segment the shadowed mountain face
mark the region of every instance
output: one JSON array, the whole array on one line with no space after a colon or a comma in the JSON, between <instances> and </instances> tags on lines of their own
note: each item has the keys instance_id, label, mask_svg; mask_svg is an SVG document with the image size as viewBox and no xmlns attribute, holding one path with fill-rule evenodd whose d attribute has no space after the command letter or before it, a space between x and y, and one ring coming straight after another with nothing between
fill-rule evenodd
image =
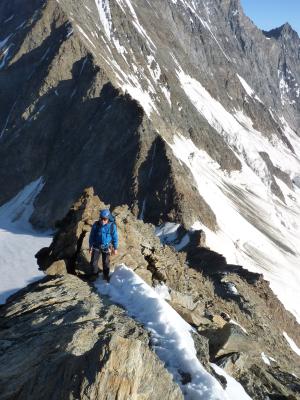
<instances>
[{"instance_id":1,"label":"shadowed mountain face","mask_svg":"<svg viewBox=\"0 0 300 400\"><path fill-rule=\"evenodd\" d=\"M193 172L174 152L172 145L175 137L187 138L225 174L237 173L246 167L261 179L266 189L284 201L284 196L274 177L274 168L291 183L300 171L295 145L300 129L300 100L299 37L288 25L267 33L260 32L244 14L238 0L222 1L155 0L150 3L144 0L86 0L82 2L70 0L39 0L28 2L3 0L0 6L0 203L4 203L29 183L42 176L45 185L36 201L32 222L41 229L52 225L64 215L69 206L87 186L93 186L97 194L114 206L127 203L138 217L156 224L166 220L181 223L188 228L197 220L213 231L219 229L218 216L206 197ZM269 151L275 145L297 161L287 170ZM262 141L255 147L255 157L247 142L253 135L260 136Z\"/></svg>"}]
</instances>

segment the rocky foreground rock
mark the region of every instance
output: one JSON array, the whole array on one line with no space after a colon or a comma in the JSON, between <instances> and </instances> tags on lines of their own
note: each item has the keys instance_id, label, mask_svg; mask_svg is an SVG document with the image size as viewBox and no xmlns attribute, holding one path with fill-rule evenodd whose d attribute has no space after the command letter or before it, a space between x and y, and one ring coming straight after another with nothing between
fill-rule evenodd
<instances>
[{"instance_id":1,"label":"rocky foreground rock","mask_svg":"<svg viewBox=\"0 0 300 400\"><path fill-rule=\"evenodd\" d=\"M126 206L114 209L120 236L120 254L113 260L113 264L124 263L131 268L152 286L164 283L169 289L170 303L181 316L197 330L195 341L200 361L210 370L209 361L213 361L221 365L241 383L253 399L262 400L276 395L283 399L298 398L300 393L300 380L296 377L300 372L299 357L292 350L283 336L283 330L299 344L300 330L295 318L285 310L261 275L252 273L236 265L228 265L224 257L212 251L205 246L205 235L201 230L190 235L190 242L181 253L177 253L170 247L162 245L154 234L154 227L136 219ZM93 189L88 189L74 205L61 223L50 247L41 250L37 255L40 268L50 275L70 273L82 276L89 268L88 237L92 222L97 219L100 208L106 206L93 193ZM268 365L263 355L267 356Z\"/></svg>"},{"instance_id":2,"label":"rocky foreground rock","mask_svg":"<svg viewBox=\"0 0 300 400\"><path fill-rule=\"evenodd\" d=\"M0 400L19 399L43 399L47 400L62 399L128 400L147 399L167 399L176 400L183 399L180 389L174 382L162 363L149 347L149 336L141 326L126 315L125 311L105 298L100 298L92 286L73 275L67 275L60 277L47 277L39 282L31 285L10 298L6 305L1 307L0 314Z\"/></svg>"}]
</instances>

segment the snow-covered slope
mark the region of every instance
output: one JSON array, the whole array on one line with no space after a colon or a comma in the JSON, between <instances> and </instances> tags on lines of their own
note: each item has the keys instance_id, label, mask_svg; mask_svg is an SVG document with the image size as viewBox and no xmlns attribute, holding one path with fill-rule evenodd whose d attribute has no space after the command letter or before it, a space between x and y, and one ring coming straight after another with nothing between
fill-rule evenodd
<instances>
[{"instance_id":1,"label":"snow-covered slope","mask_svg":"<svg viewBox=\"0 0 300 400\"><path fill-rule=\"evenodd\" d=\"M6 298L14 292L22 288L32 281L42 278L43 274L38 272L36 261L34 257L37 251L44 247L49 245L51 241L50 233L40 234L33 229L28 220L33 210L33 203L35 198L43 186L42 178L39 179L26 186L20 193L7 203L0 208L0 272L1 276L0 285L0 303L5 302Z\"/></svg>"},{"instance_id":2,"label":"snow-covered slope","mask_svg":"<svg viewBox=\"0 0 300 400\"><path fill-rule=\"evenodd\" d=\"M242 171L227 175L204 151L200 150L190 141L178 135L171 146L176 156L187 165L193 175L200 193L215 212L219 226L218 232L213 232L198 221L193 225L192 229L204 229L207 235L207 243L213 250L223 253L229 263L241 265L254 272L263 273L265 278L270 281L272 289L288 310L292 312L300 323L300 271L299 267L300 253L300 189L295 185L293 190L280 180L276 180L285 196L284 202L275 197L264 184L259 175L263 175L264 171L259 168L255 174L242 159L243 166ZM278 152L277 157L278 161L288 162L287 156L274 146L273 151ZM253 135L251 145L256 144Z\"/></svg>"},{"instance_id":3,"label":"snow-covered slope","mask_svg":"<svg viewBox=\"0 0 300 400\"><path fill-rule=\"evenodd\" d=\"M143 324L151 334L151 343L155 352L164 363L169 372L173 375L173 379L180 385L186 400L247 400L251 399L237 381L229 377L227 389L223 389L219 382L204 369L197 357L193 339L191 335L191 328L159 294L130 269L123 265L119 265L111 276L110 284L100 278L94 283L102 295L107 295L115 302L122 305L132 317ZM191 381L185 384L181 383L184 373L191 377ZM228 378L227 374L218 367L214 366L217 372L222 374Z\"/></svg>"}]
</instances>

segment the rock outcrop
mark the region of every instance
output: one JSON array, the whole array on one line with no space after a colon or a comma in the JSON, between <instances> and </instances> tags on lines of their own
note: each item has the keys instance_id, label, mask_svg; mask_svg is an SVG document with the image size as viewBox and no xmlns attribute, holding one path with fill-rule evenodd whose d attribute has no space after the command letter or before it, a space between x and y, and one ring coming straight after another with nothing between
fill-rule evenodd
<instances>
[{"instance_id":1,"label":"rock outcrop","mask_svg":"<svg viewBox=\"0 0 300 400\"><path fill-rule=\"evenodd\" d=\"M12 296L5 305L0 307L0 359L1 366L0 376L0 400L25 399L96 399L144 400L163 399L178 400L183 398L182 393L162 363L149 347L149 337L144 328L127 316L123 309L112 303L105 297L101 298L91 286L73 275L68 274L62 277L47 277Z\"/></svg>"},{"instance_id":2,"label":"rock outcrop","mask_svg":"<svg viewBox=\"0 0 300 400\"><path fill-rule=\"evenodd\" d=\"M285 310L261 275L252 273L239 266L228 265L224 257L203 246L205 242L203 232L192 233L190 244L183 251L178 253L168 246L163 246L154 234L154 227L136 219L126 206L113 209L119 231L120 241L119 255L113 259L114 266L124 262L152 286L163 284L167 286L169 291L169 301L173 308L205 338L208 342L195 338L195 342L199 343L198 356L210 372L209 359L226 367L232 375L246 386L248 392L254 400L264 400L267 395L292 395L299 394L298 388L299 380L291 374L299 374L299 358L290 348L282 334L284 330L297 342L299 338L299 327L294 317ZM89 271L88 236L93 221L97 219L100 208L106 207L94 193L92 189L87 189L62 221L50 247L40 251L37 256L41 269L50 274L56 269L60 275L60 265L66 265L67 272L82 276ZM261 356L263 352L272 359L277 361L268 366ZM279 375L275 373L280 370L280 377L285 376L285 380L276 383ZM283 382L292 382L286 389ZM273 382L272 386L267 377Z\"/></svg>"}]
</instances>

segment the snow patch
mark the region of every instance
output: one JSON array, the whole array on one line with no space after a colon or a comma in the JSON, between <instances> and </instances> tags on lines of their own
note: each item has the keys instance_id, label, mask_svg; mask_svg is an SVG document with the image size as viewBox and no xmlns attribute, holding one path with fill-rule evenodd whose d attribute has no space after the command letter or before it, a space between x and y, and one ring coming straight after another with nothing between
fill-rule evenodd
<instances>
[{"instance_id":1,"label":"snow patch","mask_svg":"<svg viewBox=\"0 0 300 400\"><path fill-rule=\"evenodd\" d=\"M28 185L7 203L0 207L0 271L1 275L0 286L0 303L4 303L11 294L22 288L32 281L42 278L44 274L39 272L34 255L43 247L49 246L51 241L50 232L43 234L36 232L29 223L29 219L34 209L33 202L43 188L44 183L42 177Z\"/></svg>"},{"instance_id":2,"label":"snow patch","mask_svg":"<svg viewBox=\"0 0 300 400\"><path fill-rule=\"evenodd\" d=\"M159 297L165 300L171 300L171 298L168 287L163 283L161 283L154 287L155 292L157 293Z\"/></svg>"},{"instance_id":3,"label":"snow patch","mask_svg":"<svg viewBox=\"0 0 300 400\"><path fill-rule=\"evenodd\" d=\"M290 338L286 332L283 332L283 335L287 341L293 351L299 356L300 356L300 349L296 344L293 339Z\"/></svg>"},{"instance_id":4,"label":"snow patch","mask_svg":"<svg viewBox=\"0 0 300 400\"><path fill-rule=\"evenodd\" d=\"M100 20L104 29L104 32L107 38L110 40L111 36L112 26L112 21L109 3L109 0L95 0L96 5L99 13Z\"/></svg>"},{"instance_id":5,"label":"snow patch","mask_svg":"<svg viewBox=\"0 0 300 400\"><path fill-rule=\"evenodd\" d=\"M176 134L173 139L173 143L169 143L175 156L189 168L196 183L200 194L213 210L217 219L219 228L218 232L213 232L198 221L193 224L192 228L205 230L207 245L212 249L224 255L228 263L240 265L253 272L262 273L274 292L289 311L300 321L300 273L299 269L300 247L300 215L300 190L292 191L286 186L285 192L290 202L288 207L274 198L259 176L259 163L257 172L252 164L253 171L243 162L242 171L229 174L221 170L219 165L209 157L206 152L197 148L192 141ZM274 159L286 162L292 156L283 157L277 146L276 153L268 152ZM248 147L248 153L256 138L253 134L250 140L244 139ZM209 109L203 112L210 117L212 103ZM243 127L239 124L239 136L243 135ZM262 151L266 148L262 144L256 151ZM224 123L228 123L233 119L226 119ZM219 117L223 114L220 109ZM228 126L228 133L232 132Z\"/></svg>"},{"instance_id":6,"label":"snow patch","mask_svg":"<svg viewBox=\"0 0 300 400\"><path fill-rule=\"evenodd\" d=\"M271 366L271 363L269 357L267 356L266 355L263 351L261 354L262 359L266 365Z\"/></svg>"},{"instance_id":7,"label":"snow patch","mask_svg":"<svg viewBox=\"0 0 300 400\"><path fill-rule=\"evenodd\" d=\"M235 284L231 282L227 282L226 285L230 293L237 296L238 294L239 296L239 293L235 285L233 285Z\"/></svg>"},{"instance_id":8,"label":"snow patch","mask_svg":"<svg viewBox=\"0 0 300 400\"><path fill-rule=\"evenodd\" d=\"M156 236L160 238L161 242L164 244L173 244L173 243L177 238L178 233L177 232L180 226L180 224L173 223L169 222L165 222L167 223L162 224L158 227L155 228L155 232Z\"/></svg>"},{"instance_id":9,"label":"snow patch","mask_svg":"<svg viewBox=\"0 0 300 400\"><path fill-rule=\"evenodd\" d=\"M232 319L231 320L230 318L229 323L236 325L240 327L242 331L248 335L248 333L246 329L241 325L239 323Z\"/></svg>"},{"instance_id":10,"label":"snow patch","mask_svg":"<svg viewBox=\"0 0 300 400\"><path fill-rule=\"evenodd\" d=\"M229 399L234 400L251 400L251 398L245 391L241 384L225 372L225 370L214 364L210 364L217 374L218 374L225 377L227 382L227 386L226 387L225 392Z\"/></svg>"},{"instance_id":11,"label":"snow patch","mask_svg":"<svg viewBox=\"0 0 300 400\"><path fill-rule=\"evenodd\" d=\"M9 52L10 48L14 46L14 44L10 44L4 51L3 49L1 56L2 54L2 62L0 64L0 70L5 66L7 61L9 57Z\"/></svg>"},{"instance_id":12,"label":"snow patch","mask_svg":"<svg viewBox=\"0 0 300 400\"><path fill-rule=\"evenodd\" d=\"M248 96L255 99L261 103L263 104L263 103L259 97L257 96L255 92L249 85L241 76L237 74L237 76L246 92Z\"/></svg>"}]
</instances>

